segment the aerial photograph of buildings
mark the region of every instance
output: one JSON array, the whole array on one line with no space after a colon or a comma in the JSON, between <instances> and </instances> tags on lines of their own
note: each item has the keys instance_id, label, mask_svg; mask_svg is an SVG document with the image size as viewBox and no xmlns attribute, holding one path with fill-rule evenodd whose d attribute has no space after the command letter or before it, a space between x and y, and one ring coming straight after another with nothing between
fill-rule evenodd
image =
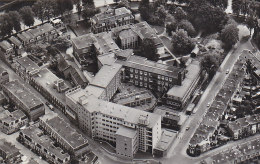
<instances>
[{"instance_id":1,"label":"aerial photograph of buildings","mask_svg":"<svg viewBox=\"0 0 260 164\"><path fill-rule=\"evenodd\" d=\"M260 164L260 0L0 0L0 164Z\"/></svg>"}]
</instances>

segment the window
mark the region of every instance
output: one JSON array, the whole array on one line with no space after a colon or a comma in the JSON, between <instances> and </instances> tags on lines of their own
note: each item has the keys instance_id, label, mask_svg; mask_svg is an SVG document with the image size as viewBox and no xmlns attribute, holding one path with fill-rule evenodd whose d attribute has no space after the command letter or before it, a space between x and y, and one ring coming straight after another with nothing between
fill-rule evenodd
<instances>
[{"instance_id":1,"label":"window","mask_svg":"<svg viewBox=\"0 0 260 164\"><path fill-rule=\"evenodd\" d=\"M168 77L165 77L165 80L168 81Z\"/></svg>"},{"instance_id":2,"label":"window","mask_svg":"<svg viewBox=\"0 0 260 164\"><path fill-rule=\"evenodd\" d=\"M141 76L143 73L144 72L140 70L139 74L140 73Z\"/></svg>"},{"instance_id":3,"label":"window","mask_svg":"<svg viewBox=\"0 0 260 164\"><path fill-rule=\"evenodd\" d=\"M133 72L133 68L130 68L130 72Z\"/></svg>"},{"instance_id":4,"label":"window","mask_svg":"<svg viewBox=\"0 0 260 164\"><path fill-rule=\"evenodd\" d=\"M164 80L164 76L162 76L161 79Z\"/></svg>"},{"instance_id":5,"label":"window","mask_svg":"<svg viewBox=\"0 0 260 164\"><path fill-rule=\"evenodd\" d=\"M135 75L135 79L138 79L138 75Z\"/></svg>"},{"instance_id":6,"label":"window","mask_svg":"<svg viewBox=\"0 0 260 164\"><path fill-rule=\"evenodd\" d=\"M135 73L138 73L138 70L135 70Z\"/></svg>"},{"instance_id":7,"label":"window","mask_svg":"<svg viewBox=\"0 0 260 164\"><path fill-rule=\"evenodd\" d=\"M162 78L160 77L162 76L158 75L158 79Z\"/></svg>"},{"instance_id":8,"label":"window","mask_svg":"<svg viewBox=\"0 0 260 164\"><path fill-rule=\"evenodd\" d=\"M144 72L145 77L147 74L147 72Z\"/></svg>"},{"instance_id":9,"label":"window","mask_svg":"<svg viewBox=\"0 0 260 164\"><path fill-rule=\"evenodd\" d=\"M147 81L147 77L144 77L144 81Z\"/></svg>"},{"instance_id":10,"label":"window","mask_svg":"<svg viewBox=\"0 0 260 164\"><path fill-rule=\"evenodd\" d=\"M133 78L133 74L130 74L130 78Z\"/></svg>"},{"instance_id":11,"label":"window","mask_svg":"<svg viewBox=\"0 0 260 164\"><path fill-rule=\"evenodd\" d=\"M143 77L140 76L140 80L143 80Z\"/></svg>"},{"instance_id":12,"label":"window","mask_svg":"<svg viewBox=\"0 0 260 164\"><path fill-rule=\"evenodd\" d=\"M169 78L169 81L172 82L172 78Z\"/></svg>"}]
</instances>

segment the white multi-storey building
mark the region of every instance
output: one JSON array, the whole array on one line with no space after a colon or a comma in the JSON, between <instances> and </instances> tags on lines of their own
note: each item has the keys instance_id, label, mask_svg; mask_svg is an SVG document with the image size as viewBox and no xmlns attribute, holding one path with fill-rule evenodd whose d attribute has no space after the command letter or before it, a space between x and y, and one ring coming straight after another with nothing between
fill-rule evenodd
<instances>
[{"instance_id":1,"label":"white multi-storey building","mask_svg":"<svg viewBox=\"0 0 260 164\"><path fill-rule=\"evenodd\" d=\"M82 90L78 88L78 92L81 96L78 96L76 91L71 94L67 95L67 99L71 99L71 108L72 106L76 107L77 114L79 126L82 130L91 136L92 138L101 139L120 146L116 146L117 154L119 156L129 158L133 158L133 156L136 152L138 150L145 152L152 152L156 145L159 141L161 136L161 116L159 115L143 111L125 106L113 103L99 99L95 96L86 94L82 95ZM121 151L123 145L125 151ZM76 103L72 105L73 101Z\"/></svg>"}]
</instances>

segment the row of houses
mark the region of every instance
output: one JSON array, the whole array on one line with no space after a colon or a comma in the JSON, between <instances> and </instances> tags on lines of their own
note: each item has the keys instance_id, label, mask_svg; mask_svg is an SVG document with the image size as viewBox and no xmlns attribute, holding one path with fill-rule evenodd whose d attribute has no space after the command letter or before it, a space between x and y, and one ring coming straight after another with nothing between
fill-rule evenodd
<instances>
[{"instance_id":1,"label":"row of houses","mask_svg":"<svg viewBox=\"0 0 260 164\"><path fill-rule=\"evenodd\" d=\"M259 132L260 128L260 115L256 114L257 115L247 116L243 118L240 118L234 121L229 121L231 122L227 123L227 129L231 135L234 140L240 139L248 136L253 135Z\"/></svg>"},{"instance_id":2,"label":"row of houses","mask_svg":"<svg viewBox=\"0 0 260 164\"><path fill-rule=\"evenodd\" d=\"M260 161L256 158L259 158L260 154L260 142L259 137L258 139L254 139L250 141L248 141L236 146L234 146L230 148L205 159L200 162L202 164L227 164L234 163L232 164L241 163L250 163L250 160L254 160L255 158L255 162Z\"/></svg>"},{"instance_id":3,"label":"row of houses","mask_svg":"<svg viewBox=\"0 0 260 164\"><path fill-rule=\"evenodd\" d=\"M231 102L234 97L234 96L237 91L238 93L241 88L241 82L242 82L245 75L245 66L244 66L247 59L248 54L243 53L239 57L239 58L234 65L234 66L223 85L219 92L216 95L214 100L209 108L202 118L202 121L199 126L196 130L189 143L188 152L191 156L197 156L204 152L205 152L213 148L217 143L217 136L219 128L220 122L222 119L230 102Z\"/></svg>"},{"instance_id":4,"label":"row of houses","mask_svg":"<svg viewBox=\"0 0 260 164\"><path fill-rule=\"evenodd\" d=\"M75 131L72 127L56 114L52 113L43 117L41 117L38 125L34 125L27 128L21 131L18 138L19 142L20 142L41 156L47 161L51 163L60 164L68 164L74 161L78 161L87 155L91 152L88 147L88 141L82 137L83 136ZM94 157L91 157L91 159L87 159L87 162L92 162ZM99 161L95 160L94 164Z\"/></svg>"}]
</instances>

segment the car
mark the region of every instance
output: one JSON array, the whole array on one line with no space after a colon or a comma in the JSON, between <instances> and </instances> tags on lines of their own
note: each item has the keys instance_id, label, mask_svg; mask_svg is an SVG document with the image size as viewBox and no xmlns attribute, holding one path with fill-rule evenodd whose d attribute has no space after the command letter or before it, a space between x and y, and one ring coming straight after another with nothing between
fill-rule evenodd
<instances>
[{"instance_id":1,"label":"car","mask_svg":"<svg viewBox=\"0 0 260 164\"><path fill-rule=\"evenodd\" d=\"M210 103L209 104L208 102L207 107L210 107Z\"/></svg>"},{"instance_id":2,"label":"car","mask_svg":"<svg viewBox=\"0 0 260 164\"><path fill-rule=\"evenodd\" d=\"M226 74L230 73L229 72L229 68L227 71L226 69Z\"/></svg>"},{"instance_id":3,"label":"car","mask_svg":"<svg viewBox=\"0 0 260 164\"><path fill-rule=\"evenodd\" d=\"M44 103L53 111L54 111L54 109L53 105L52 105L48 102Z\"/></svg>"},{"instance_id":4,"label":"car","mask_svg":"<svg viewBox=\"0 0 260 164\"><path fill-rule=\"evenodd\" d=\"M190 127L186 127L186 130L189 130Z\"/></svg>"}]
</instances>

